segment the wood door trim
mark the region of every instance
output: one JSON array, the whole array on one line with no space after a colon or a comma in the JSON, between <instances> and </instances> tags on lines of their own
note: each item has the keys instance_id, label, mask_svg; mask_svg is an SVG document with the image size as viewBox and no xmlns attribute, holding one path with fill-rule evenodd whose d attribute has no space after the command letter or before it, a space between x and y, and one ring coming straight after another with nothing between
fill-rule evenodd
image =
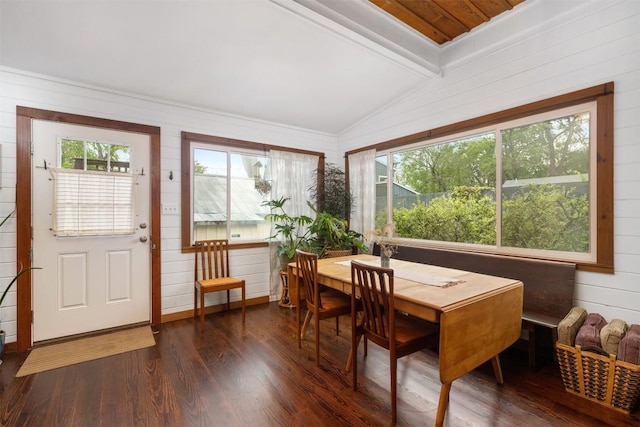
<instances>
[{"instance_id":1,"label":"wood door trim","mask_svg":"<svg viewBox=\"0 0 640 427\"><path fill-rule=\"evenodd\" d=\"M37 119L123 131L147 134L150 139L149 145L151 190L150 207L151 218L150 243L155 246L151 253L151 324L161 323L161 274L160 177L160 131L159 127L67 113L17 106L16 129L16 235L17 269L31 267L31 251L32 207L31 203L32 181L31 177L32 163L31 153L32 135L31 121ZM17 281L17 349L21 351L30 348L32 344L32 317L31 313L32 301L32 286L30 274L23 274Z\"/></svg>"}]
</instances>

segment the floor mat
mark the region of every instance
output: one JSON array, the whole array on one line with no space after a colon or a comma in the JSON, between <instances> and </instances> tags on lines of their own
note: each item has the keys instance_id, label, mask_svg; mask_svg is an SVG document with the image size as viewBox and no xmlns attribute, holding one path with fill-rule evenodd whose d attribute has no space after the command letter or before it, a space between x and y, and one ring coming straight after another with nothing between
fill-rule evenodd
<instances>
[{"instance_id":1,"label":"floor mat","mask_svg":"<svg viewBox=\"0 0 640 427\"><path fill-rule=\"evenodd\" d=\"M53 344L33 349L15 376L19 377L71 365L101 358L156 345L152 330L149 326L144 326L110 333L102 335L84 338L57 344Z\"/></svg>"}]
</instances>

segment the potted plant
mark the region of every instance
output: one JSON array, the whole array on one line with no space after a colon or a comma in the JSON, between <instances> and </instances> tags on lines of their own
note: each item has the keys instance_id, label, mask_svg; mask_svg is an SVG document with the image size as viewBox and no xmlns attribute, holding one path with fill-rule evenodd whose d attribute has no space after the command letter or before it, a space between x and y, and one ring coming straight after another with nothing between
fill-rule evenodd
<instances>
[{"instance_id":1,"label":"potted plant","mask_svg":"<svg viewBox=\"0 0 640 427\"><path fill-rule=\"evenodd\" d=\"M289 198L282 197L276 200L265 201L262 205L270 208L270 213L265 216L265 219L273 222L274 229L274 233L269 239L278 241L278 245L276 253L280 260L281 268L285 271L287 265L295 259L295 254L297 249L308 249L308 239L309 233L308 226L312 223L313 219L305 215L297 216L292 216L287 213L284 207Z\"/></svg>"},{"instance_id":2,"label":"potted plant","mask_svg":"<svg viewBox=\"0 0 640 427\"><path fill-rule=\"evenodd\" d=\"M11 288L17 281L20 276L25 273L29 271L34 269L38 269L39 267L24 268L20 266L16 275L12 279L5 289L0 298L0 310L8 293ZM0 356L2 353L4 348L6 333L2 328L2 319L0 315ZM10 217L14 214L15 210L14 210L5 217L0 223L0 228L7 222Z\"/></svg>"},{"instance_id":3,"label":"potted plant","mask_svg":"<svg viewBox=\"0 0 640 427\"><path fill-rule=\"evenodd\" d=\"M335 164L327 163L324 169L318 169L315 171L317 183L309 188L310 195L311 200L315 200L319 211L322 212L327 212L340 219L344 220L348 220L352 207L353 197L351 193L347 192L346 179L345 173Z\"/></svg>"},{"instance_id":4,"label":"potted plant","mask_svg":"<svg viewBox=\"0 0 640 427\"><path fill-rule=\"evenodd\" d=\"M21 267L16 275L12 279L8 286L5 289L0 299L0 308L1 308L4 300L8 292L21 275L33 269L36 269L40 267L23 268ZM2 328L1 324L2 320L0 316L0 355L2 355L3 350L6 336L6 332ZM1 364L1 359L0 362Z\"/></svg>"},{"instance_id":5,"label":"potted plant","mask_svg":"<svg viewBox=\"0 0 640 427\"><path fill-rule=\"evenodd\" d=\"M363 236L359 233L348 229L348 224L346 220L341 219L330 213L325 211L320 213L316 212L316 218L310 226L309 231L310 235L309 242L310 249L321 257L350 255L356 249L362 252L368 252L363 240Z\"/></svg>"},{"instance_id":6,"label":"potted plant","mask_svg":"<svg viewBox=\"0 0 640 427\"><path fill-rule=\"evenodd\" d=\"M321 257L339 256L351 253L356 249L363 252L367 251L361 234L348 228L348 219L351 212L353 197L347 189L345 173L335 164L327 163L324 168L316 170L316 184L309 188L311 199L316 201L317 208L309 204L316 214L316 218L310 227L310 248Z\"/></svg>"},{"instance_id":7,"label":"potted plant","mask_svg":"<svg viewBox=\"0 0 640 427\"><path fill-rule=\"evenodd\" d=\"M372 230L365 232L365 240L372 245L376 245L380 248L381 267L388 268L390 264L390 259L397 249L397 245L391 242L391 240L394 236L395 227L393 223L389 223L385 227Z\"/></svg>"}]
</instances>

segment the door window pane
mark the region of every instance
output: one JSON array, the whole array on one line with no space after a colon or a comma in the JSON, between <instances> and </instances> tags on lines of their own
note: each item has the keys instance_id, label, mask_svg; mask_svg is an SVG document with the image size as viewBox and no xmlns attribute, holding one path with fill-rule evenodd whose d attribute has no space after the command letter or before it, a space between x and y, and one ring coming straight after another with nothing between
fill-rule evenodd
<instances>
[{"instance_id":1,"label":"door window pane","mask_svg":"<svg viewBox=\"0 0 640 427\"><path fill-rule=\"evenodd\" d=\"M65 169L88 170L129 173L130 159L130 147L123 145L91 141L68 139L61 139L60 144L60 159L59 164L61 168Z\"/></svg>"},{"instance_id":2,"label":"door window pane","mask_svg":"<svg viewBox=\"0 0 640 427\"><path fill-rule=\"evenodd\" d=\"M53 229L54 235L62 237L79 236L101 236L130 234L134 233L133 191L134 177L130 172L130 146L99 142L61 138L58 143L59 149L59 168L52 168L51 172L54 183Z\"/></svg>"}]
</instances>

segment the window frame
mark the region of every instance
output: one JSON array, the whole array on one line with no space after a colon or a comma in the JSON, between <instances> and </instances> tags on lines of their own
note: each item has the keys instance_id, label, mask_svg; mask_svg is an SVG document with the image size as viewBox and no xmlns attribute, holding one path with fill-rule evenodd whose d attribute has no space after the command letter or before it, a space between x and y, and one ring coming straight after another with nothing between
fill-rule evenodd
<instances>
[{"instance_id":1,"label":"window frame","mask_svg":"<svg viewBox=\"0 0 640 427\"><path fill-rule=\"evenodd\" d=\"M319 157L318 168L324 169L324 154L320 152L296 149L269 144L201 134L181 131L181 240L182 252L194 252L194 247L191 241L193 217L192 208L192 149L193 144L200 146L208 146L212 149L226 147L231 151L241 152L246 151L254 151L268 154L270 150L279 150L313 155ZM230 242L230 249L265 247L269 245L269 241Z\"/></svg>"},{"instance_id":2,"label":"window frame","mask_svg":"<svg viewBox=\"0 0 640 427\"><path fill-rule=\"evenodd\" d=\"M579 270L607 273L614 273L613 230L613 122L614 82L608 82L603 84L475 118L409 135L347 152L345 156L364 150L374 149L381 154L418 143L438 140L445 137L477 131L484 128L520 119L595 101L597 111L595 121L596 125L595 152L596 157L595 186L596 190L595 223L591 225L596 229L595 261L575 261ZM494 253L486 248L465 247L458 250ZM399 244L414 245L417 243L397 238ZM431 241L419 246L434 246ZM522 256L506 252L507 256ZM536 259L552 260L541 257ZM533 256L526 256L530 258L537 258Z\"/></svg>"}]
</instances>

